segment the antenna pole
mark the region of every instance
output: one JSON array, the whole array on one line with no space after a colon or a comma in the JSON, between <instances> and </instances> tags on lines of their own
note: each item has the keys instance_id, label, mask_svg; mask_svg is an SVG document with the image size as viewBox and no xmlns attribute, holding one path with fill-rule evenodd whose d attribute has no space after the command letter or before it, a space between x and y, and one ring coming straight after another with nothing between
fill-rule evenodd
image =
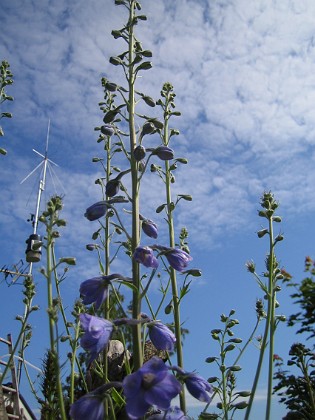
<instances>
[{"instance_id":1,"label":"antenna pole","mask_svg":"<svg viewBox=\"0 0 315 420\"><path fill-rule=\"evenodd\" d=\"M50 120L49 118L48 125L46 141L46 146L44 159L43 163L43 167L42 178L39 183L39 186L37 200L36 209L34 218L33 233L36 234L37 230L38 221L40 206L42 192L45 190L46 175L48 160L48 146L49 138L50 124Z\"/></svg>"}]
</instances>

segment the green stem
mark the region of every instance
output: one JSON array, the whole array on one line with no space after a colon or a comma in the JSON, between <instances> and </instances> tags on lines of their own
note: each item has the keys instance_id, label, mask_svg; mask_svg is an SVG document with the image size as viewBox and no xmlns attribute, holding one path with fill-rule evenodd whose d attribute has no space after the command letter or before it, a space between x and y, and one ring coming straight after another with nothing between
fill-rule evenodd
<instances>
[{"instance_id":1,"label":"green stem","mask_svg":"<svg viewBox=\"0 0 315 420\"><path fill-rule=\"evenodd\" d=\"M51 271L52 273L51 266L52 243L51 232L52 228L51 226L47 228L48 240L47 238L46 259L46 267L47 289L47 295L48 309L49 327L50 345L51 353L55 351L54 328L55 320L54 322L54 317L52 313L54 311L53 304L53 300L52 296L53 296L52 284Z\"/></svg>"},{"instance_id":2,"label":"green stem","mask_svg":"<svg viewBox=\"0 0 315 420\"><path fill-rule=\"evenodd\" d=\"M81 366L79 361L76 355L75 356L76 350L76 344L78 340L80 331L78 326L75 331L75 338L73 342L71 340L72 355L71 362L70 385L70 403L74 402L74 375L75 373L74 368L74 364L76 364L80 373L86 391L88 390L87 386ZM58 278L56 260L54 249L52 246L52 258L55 283L56 290L59 302L60 302L60 310L65 328L68 336L71 337L70 331L67 320L65 311L62 302L62 297L59 285L60 283Z\"/></svg>"},{"instance_id":3,"label":"green stem","mask_svg":"<svg viewBox=\"0 0 315 420\"><path fill-rule=\"evenodd\" d=\"M226 328L222 335L221 344L220 346L221 364L220 368L221 372L222 395L222 403L224 415L224 420L228 420L228 407L229 409L227 402L227 392L226 388L227 384L226 381L227 375L225 367L225 351L224 353L225 340Z\"/></svg>"},{"instance_id":4,"label":"green stem","mask_svg":"<svg viewBox=\"0 0 315 420\"><path fill-rule=\"evenodd\" d=\"M269 355L268 378L267 401L265 419L270 420L271 408L272 393L273 389L272 387L273 381L273 359L274 349L275 327L275 308L276 298L274 272L274 262L275 258L274 253L273 228L272 220L270 217L269 221L270 251L269 267L269 271L268 298L269 296L268 303L269 301L268 309L270 312L270 316L269 321L270 325L269 332Z\"/></svg>"},{"instance_id":5,"label":"green stem","mask_svg":"<svg viewBox=\"0 0 315 420\"><path fill-rule=\"evenodd\" d=\"M24 334L25 328L27 324L28 317L30 313L30 311L29 310L23 320L20 332L11 354L5 367L0 377L0 386L2 385L3 381L4 380L7 373L10 368L11 365L18 346L21 339Z\"/></svg>"},{"instance_id":6,"label":"green stem","mask_svg":"<svg viewBox=\"0 0 315 420\"><path fill-rule=\"evenodd\" d=\"M234 365L236 365L239 361L244 353L250 342L252 342L252 340L258 327L260 320L260 319L258 316L256 323L252 332L246 343L241 350L239 354L235 360L233 364ZM203 410L204 414L205 413L213 400L218 391L219 387L212 393L212 394L209 402L208 402ZM222 382L218 385L221 386Z\"/></svg>"},{"instance_id":7,"label":"green stem","mask_svg":"<svg viewBox=\"0 0 315 420\"><path fill-rule=\"evenodd\" d=\"M267 346L269 331L271 324L274 323L274 319L271 318L274 313L271 307L274 305L273 294L273 270L274 259L273 240L272 220L269 216L269 224L270 232L269 230L270 242L270 251L268 283L268 303L267 316L263 338L261 342L261 345L258 363L250 396L244 419L245 420L249 420L251 410L259 380L263 362L265 351ZM270 375L270 371L269 369L268 375ZM269 384L269 377L268 382ZM268 392L269 394L269 387ZM267 417L267 410L266 415ZM269 365L270 368L270 362Z\"/></svg>"},{"instance_id":8,"label":"green stem","mask_svg":"<svg viewBox=\"0 0 315 420\"><path fill-rule=\"evenodd\" d=\"M135 113L135 81L136 77L134 71L133 59L134 53L134 13L136 1L132 0L130 3L129 16L129 21L128 25L129 29L129 53L128 57L129 63L129 71L128 75L129 89L129 100L128 107L130 140L131 162L132 201L132 231L131 250L132 256L139 243L140 238L139 223L139 193L138 170L138 164L134 157L132 152L136 146ZM133 319L138 319L141 312L141 299L140 274L139 265L132 257L132 271L134 284L136 289L133 293L132 312ZM141 326L140 324L133 327L133 358L135 371L137 370L143 365L143 355L141 343Z\"/></svg>"},{"instance_id":9,"label":"green stem","mask_svg":"<svg viewBox=\"0 0 315 420\"><path fill-rule=\"evenodd\" d=\"M109 222L109 218L105 216L105 222L104 231L105 239L104 254L105 264L104 268L105 272L102 274L109 275L110 271L110 256L109 252L110 248L110 239ZM110 152L111 148L111 142L109 137L105 144L107 160L106 158L106 183L109 181L111 172L111 156ZM104 383L108 382L108 359L107 357L108 347L107 345L103 352L103 379ZM110 316L109 305L109 292L105 300L104 309L104 318L108 320ZM108 417L109 410L107 398L104 403L105 417ZM109 197L105 197L106 201Z\"/></svg>"},{"instance_id":10,"label":"green stem","mask_svg":"<svg viewBox=\"0 0 315 420\"><path fill-rule=\"evenodd\" d=\"M54 256L53 246L54 240L52 236L53 227L51 222L51 224L47 226L47 244L46 267L47 283L48 305L49 322L50 342L50 346L51 352L54 357L54 361L56 374L57 378L57 384L56 384L59 406L60 413L62 420L66 420L67 418L65 410L63 393L61 379L60 375L59 356L57 349L56 343L54 338L55 316L56 318L55 309L53 306L53 301L52 272L56 269L53 267L52 269L53 254ZM57 284L58 280L57 277L55 283Z\"/></svg>"},{"instance_id":11,"label":"green stem","mask_svg":"<svg viewBox=\"0 0 315 420\"><path fill-rule=\"evenodd\" d=\"M181 332L180 309L180 304L178 294L176 271L171 267L170 270L170 276L171 282L173 303L174 325L176 341L176 347L177 365L182 368L184 367L183 356L182 341ZM171 188L170 183L171 185L170 169L169 162L165 160L165 171L166 177L165 184L166 190L167 212L169 232L169 244L171 248L175 248L174 220L173 221L172 207L171 202L172 204ZM185 391L183 389L179 396L180 400L180 407L185 414L186 410ZM166 118L164 125L164 144L168 144L169 140L168 127L168 118Z\"/></svg>"}]
</instances>

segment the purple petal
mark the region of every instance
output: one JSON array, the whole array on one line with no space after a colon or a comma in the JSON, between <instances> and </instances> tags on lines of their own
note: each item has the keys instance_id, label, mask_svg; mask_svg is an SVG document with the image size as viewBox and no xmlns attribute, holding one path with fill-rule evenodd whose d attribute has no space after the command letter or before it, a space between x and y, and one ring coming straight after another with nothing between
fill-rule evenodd
<instances>
[{"instance_id":1,"label":"purple petal","mask_svg":"<svg viewBox=\"0 0 315 420\"><path fill-rule=\"evenodd\" d=\"M171 400L179 394L181 390L181 386L180 384L173 374L168 373L162 381L156 384L150 389L146 392L145 397L146 402L151 405L155 405L159 408L163 410L167 410L171 404Z\"/></svg>"},{"instance_id":2,"label":"purple petal","mask_svg":"<svg viewBox=\"0 0 315 420\"><path fill-rule=\"evenodd\" d=\"M174 344L176 340L174 333L166 326L160 322L153 322L151 326L149 326L149 335L150 339L155 347L159 350L163 350L172 351L174 348Z\"/></svg>"},{"instance_id":3,"label":"purple petal","mask_svg":"<svg viewBox=\"0 0 315 420\"><path fill-rule=\"evenodd\" d=\"M82 397L73 404L71 406L70 411L70 415L72 419L77 420L85 420L89 418L96 420L104 420L104 406L101 398L87 394Z\"/></svg>"}]
</instances>

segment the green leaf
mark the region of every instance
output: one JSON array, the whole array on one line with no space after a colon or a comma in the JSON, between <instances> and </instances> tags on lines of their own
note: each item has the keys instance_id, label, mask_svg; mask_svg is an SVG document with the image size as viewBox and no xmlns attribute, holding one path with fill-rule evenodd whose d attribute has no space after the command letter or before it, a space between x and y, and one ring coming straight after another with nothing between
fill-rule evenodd
<instances>
[{"instance_id":1,"label":"green leaf","mask_svg":"<svg viewBox=\"0 0 315 420\"><path fill-rule=\"evenodd\" d=\"M118 282L126 286L132 290L132 291L137 292L137 288L133 283L122 281L120 281Z\"/></svg>"}]
</instances>

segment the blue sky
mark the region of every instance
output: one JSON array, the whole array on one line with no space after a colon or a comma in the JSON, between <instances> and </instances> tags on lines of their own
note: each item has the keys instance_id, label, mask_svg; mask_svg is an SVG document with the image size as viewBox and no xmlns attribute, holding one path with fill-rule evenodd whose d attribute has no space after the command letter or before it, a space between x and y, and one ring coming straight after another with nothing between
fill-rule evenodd
<instances>
[{"instance_id":1,"label":"blue sky","mask_svg":"<svg viewBox=\"0 0 315 420\"><path fill-rule=\"evenodd\" d=\"M149 21L139 25L138 36L144 47L153 51L153 69L143 74L139 89L157 99L163 83L169 81L175 86L177 108L183 115L172 122L180 131L173 144L177 156L186 156L190 163L177 171L174 192L193 195L192 203L182 202L177 215L177 231L183 226L187 226L194 267L202 269L203 278L194 280L190 295L183 304L183 319L191 332L185 343L187 368L197 370L206 377L213 376L212 368L204 363L205 358L217 351L210 337L210 330L218 326L220 314L234 308L240 323L237 331L245 339L255 321L254 306L261 293L244 266L252 258L257 264L258 272L263 272L267 241L257 237L255 232L265 225L257 215L259 199L264 190L271 190L280 202L281 228L285 238L278 248L280 262L297 280L303 278L304 257L314 253L313 230L315 170L314 160L315 128L315 63L315 4L312 0L199 1L177 0L172 2L145 0L142 9ZM56 192L65 194L63 217L69 221L60 241L60 255L76 256L78 263L71 271L63 285L66 301L69 305L77 296L80 282L99 273L94 256L84 250L97 224L90 224L83 216L86 208L101 197L94 180L101 175L100 168L91 162L92 157L103 154L93 127L101 124L102 115L97 107L103 96L100 79L104 76L122 85L123 77L108 62L109 57L121 52L122 45L111 37L110 31L121 27L126 15L109 0L82 0L32 1L12 0L2 5L0 44L0 58L10 62L15 82L7 91L16 98L13 103L6 102L1 111L13 112L13 119L2 122L5 134L0 145L8 150L8 156L1 158L2 175L0 179L2 216L0 222L1 265L10 265L24 258L25 242L32 229L26 220L34 209L38 181L35 175L21 185L20 183L41 160L32 150L44 151L48 119L51 120L49 157L60 166L55 169L63 188L57 185ZM8 287L0 283L2 297L0 337L16 330L15 314L22 312L19 286ZM45 323L45 288L36 267L35 278L38 283L38 302L42 308L41 316L34 315L34 342L37 350L29 357L34 364L40 365L40 353L45 346L41 338ZM149 177L144 181L142 201L146 216L163 225L162 218L155 215L155 209L160 202L154 179ZM279 328L275 352L285 357L295 337L294 332L283 324ZM250 374L259 354L253 345L243 362L244 373L240 378L240 388L250 388ZM279 294L280 312L288 315L295 311L286 288ZM45 200L55 190L48 176ZM260 392L262 400L266 384L262 377Z\"/></svg>"}]
</instances>

